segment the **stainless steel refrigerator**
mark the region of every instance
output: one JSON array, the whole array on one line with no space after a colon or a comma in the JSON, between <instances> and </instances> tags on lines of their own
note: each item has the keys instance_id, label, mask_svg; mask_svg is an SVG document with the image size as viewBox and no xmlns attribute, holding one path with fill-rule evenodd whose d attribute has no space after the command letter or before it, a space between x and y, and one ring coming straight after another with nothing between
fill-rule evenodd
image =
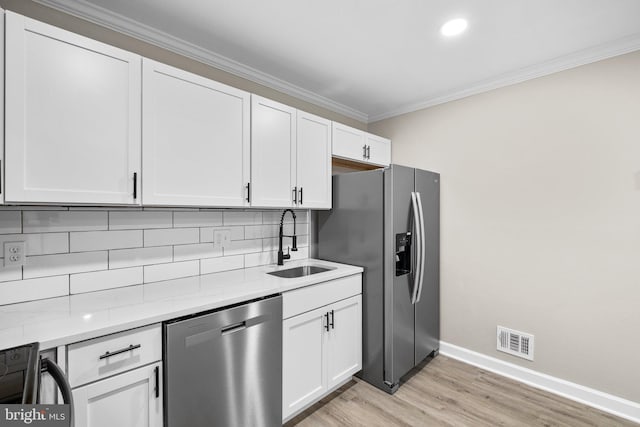
<instances>
[{"instance_id":1,"label":"stainless steel refrigerator","mask_svg":"<svg viewBox=\"0 0 640 427\"><path fill-rule=\"evenodd\" d=\"M333 177L333 210L318 213L318 258L355 265L363 266L363 369L358 376L388 393L394 393L400 385L401 378L429 356L437 356L439 344L439 174L398 165L392 165L386 169L340 174Z\"/></svg>"}]
</instances>

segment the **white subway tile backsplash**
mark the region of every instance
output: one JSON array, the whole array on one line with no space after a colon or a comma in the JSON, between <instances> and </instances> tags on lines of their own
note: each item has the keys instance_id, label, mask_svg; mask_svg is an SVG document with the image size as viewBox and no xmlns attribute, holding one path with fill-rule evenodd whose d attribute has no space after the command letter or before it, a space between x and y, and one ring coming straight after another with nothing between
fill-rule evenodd
<instances>
[{"instance_id":1,"label":"white subway tile backsplash","mask_svg":"<svg viewBox=\"0 0 640 427\"><path fill-rule=\"evenodd\" d=\"M38 233L36 234L12 234L0 235L0 253L5 242L25 241L26 245L26 256L62 253L69 252L69 240L68 233Z\"/></svg>"},{"instance_id":2,"label":"white subway tile backsplash","mask_svg":"<svg viewBox=\"0 0 640 427\"><path fill-rule=\"evenodd\" d=\"M171 228L173 224L173 212L169 211L111 211L109 214L109 230L135 229Z\"/></svg>"},{"instance_id":3,"label":"white subway tile backsplash","mask_svg":"<svg viewBox=\"0 0 640 427\"><path fill-rule=\"evenodd\" d=\"M279 239L277 238L270 238L266 239L263 239L263 245L262 250L265 251L269 251L278 250L279 246ZM283 241L283 250L285 254L287 250L287 247L291 247L292 243L290 239L288 238L284 238Z\"/></svg>"},{"instance_id":4,"label":"white subway tile backsplash","mask_svg":"<svg viewBox=\"0 0 640 427\"><path fill-rule=\"evenodd\" d=\"M87 231L106 230L108 225L108 215L106 211L23 211L23 233L51 232L78 231Z\"/></svg>"},{"instance_id":5,"label":"white subway tile backsplash","mask_svg":"<svg viewBox=\"0 0 640 427\"><path fill-rule=\"evenodd\" d=\"M275 263L279 220L282 210L232 210L183 208L38 207L0 206L0 252L4 241L25 241L27 258L25 267L4 268L0 253L0 305L61 295L77 294L126 286ZM299 251L291 253L293 259L308 257L309 210L296 210L298 243ZM224 248L213 246L214 230L231 230L231 242ZM283 232L290 235L293 231L291 217L287 215ZM284 248L291 245L290 239L285 237Z\"/></svg>"},{"instance_id":6,"label":"white subway tile backsplash","mask_svg":"<svg viewBox=\"0 0 640 427\"><path fill-rule=\"evenodd\" d=\"M260 266L269 264L273 264L277 262L277 251L270 251L268 252L263 252L248 254L244 255L244 262L245 268Z\"/></svg>"},{"instance_id":7,"label":"white subway tile backsplash","mask_svg":"<svg viewBox=\"0 0 640 427\"><path fill-rule=\"evenodd\" d=\"M0 283L0 305L55 297L69 294L69 275L63 275L61 276L46 277L27 280L22 280Z\"/></svg>"},{"instance_id":8,"label":"white subway tile backsplash","mask_svg":"<svg viewBox=\"0 0 640 427\"><path fill-rule=\"evenodd\" d=\"M224 211L223 214L223 223L225 226L230 225L241 225L258 224L262 224L262 216L263 212L259 211Z\"/></svg>"},{"instance_id":9,"label":"white subway tile backsplash","mask_svg":"<svg viewBox=\"0 0 640 427\"><path fill-rule=\"evenodd\" d=\"M200 242L202 243L213 242L214 234L214 230L231 230L231 240L241 240L245 239L245 227L241 226L224 226L222 227L206 227L200 229Z\"/></svg>"},{"instance_id":10,"label":"white subway tile backsplash","mask_svg":"<svg viewBox=\"0 0 640 427\"><path fill-rule=\"evenodd\" d=\"M70 232L70 251L75 252L94 251L98 250L117 249L134 248L143 246L143 230L121 230L119 231L74 232Z\"/></svg>"},{"instance_id":11,"label":"white subway tile backsplash","mask_svg":"<svg viewBox=\"0 0 640 427\"><path fill-rule=\"evenodd\" d=\"M252 240L231 241L228 245L224 247L223 252L224 256L235 255L262 251L262 239L254 239Z\"/></svg>"},{"instance_id":12,"label":"white subway tile backsplash","mask_svg":"<svg viewBox=\"0 0 640 427\"><path fill-rule=\"evenodd\" d=\"M0 260L0 282L12 281L17 280L22 280L22 266L4 266L3 261L5 260Z\"/></svg>"},{"instance_id":13,"label":"white subway tile backsplash","mask_svg":"<svg viewBox=\"0 0 640 427\"><path fill-rule=\"evenodd\" d=\"M281 220L282 216L283 210L271 210L263 212L263 224L279 224ZM309 210L294 210L296 217L296 221L298 224L305 223L309 222ZM284 218L284 223L293 223L293 218L291 214L287 213Z\"/></svg>"},{"instance_id":14,"label":"white subway tile backsplash","mask_svg":"<svg viewBox=\"0 0 640 427\"><path fill-rule=\"evenodd\" d=\"M200 260L200 274L206 274L230 270L240 269L244 268L244 255L236 255L234 256L228 256L217 258L204 259Z\"/></svg>"},{"instance_id":15,"label":"white subway tile backsplash","mask_svg":"<svg viewBox=\"0 0 640 427\"><path fill-rule=\"evenodd\" d=\"M139 284L143 283L143 267L133 267L113 270L107 270L85 273L72 274L70 277L70 293L75 294L115 288Z\"/></svg>"},{"instance_id":16,"label":"white subway tile backsplash","mask_svg":"<svg viewBox=\"0 0 640 427\"><path fill-rule=\"evenodd\" d=\"M179 228L175 229L144 230L144 247L170 245L174 245L198 243L199 241L199 228Z\"/></svg>"},{"instance_id":17,"label":"white subway tile backsplash","mask_svg":"<svg viewBox=\"0 0 640 427\"><path fill-rule=\"evenodd\" d=\"M201 244L181 245L174 246L174 262L198 259L218 257L222 255L222 248L214 247L213 243L199 243Z\"/></svg>"},{"instance_id":18,"label":"white subway tile backsplash","mask_svg":"<svg viewBox=\"0 0 640 427\"><path fill-rule=\"evenodd\" d=\"M245 226L245 238L248 239L261 238L278 237L279 231L279 225L271 224L261 225Z\"/></svg>"},{"instance_id":19,"label":"white subway tile backsplash","mask_svg":"<svg viewBox=\"0 0 640 427\"><path fill-rule=\"evenodd\" d=\"M217 226L222 225L222 212L214 211L197 211L193 212L174 212L174 227L194 227Z\"/></svg>"},{"instance_id":20,"label":"white subway tile backsplash","mask_svg":"<svg viewBox=\"0 0 640 427\"><path fill-rule=\"evenodd\" d=\"M0 211L0 234L18 233L22 233L22 226L21 211Z\"/></svg>"},{"instance_id":21,"label":"white subway tile backsplash","mask_svg":"<svg viewBox=\"0 0 640 427\"><path fill-rule=\"evenodd\" d=\"M25 279L38 277L53 276L57 275L91 271L106 270L108 266L108 255L107 251L97 251L95 252L88 252L52 255L46 255L26 257L26 263L23 267L23 276Z\"/></svg>"},{"instance_id":22,"label":"white subway tile backsplash","mask_svg":"<svg viewBox=\"0 0 640 427\"><path fill-rule=\"evenodd\" d=\"M162 247L157 247L130 249L109 250L109 269L123 268L128 267L172 262L172 253L173 251L171 246L166 246Z\"/></svg>"},{"instance_id":23,"label":"white subway tile backsplash","mask_svg":"<svg viewBox=\"0 0 640 427\"><path fill-rule=\"evenodd\" d=\"M176 262L165 264L161 264L148 266L144 266L144 279L145 283L154 282L179 278L199 275L199 260L194 260L192 261Z\"/></svg>"}]
</instances>

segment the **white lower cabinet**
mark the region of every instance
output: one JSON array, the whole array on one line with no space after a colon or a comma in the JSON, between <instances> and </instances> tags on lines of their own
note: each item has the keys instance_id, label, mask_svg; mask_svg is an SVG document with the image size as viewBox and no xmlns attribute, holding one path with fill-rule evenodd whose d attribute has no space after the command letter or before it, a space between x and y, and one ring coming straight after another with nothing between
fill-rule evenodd
<instances>
[{"instance_id":1,"label":"white lower cabinet","mask_svg":"<svg viewBox=\"0 0 640 427\"><path fill-rule=\"evenodd\" d=\"M86 427L161 427L163 423L162 388L162 367L160 362L143 367L124 373L73 390L75 408L75 425Z\"/></svg>"},{"instance_id":2,"label":"white lower cabinet","mask_svg":"<svg viewBox=\"0 0 640 427\"><path fill-rule=\"evenodd\" d=\"M72 388L75 410L75 425L79 427L159 427L163 425L162 347L161 324L152 325L92 339L67 346L68 377Z\"/></svg>"},{"instance_id":3,"label":"white lower cabinet","mask_svg":"<svg viewBox=\"0 0 640 427\"><path fill-rule=\"evenodd\" d=\"M326 362L325 352L324 315L327 311L323 308L287 319L283 323L283 419L300 409L321 398L327 389Z\"/></svg>"},{"instance_id":4,"label":"white lower cabinet","mask_svg":"<svg viewBox=\"0 0 640 427\"><path fill-rule=\"evenodd\" d=\"M361 275L352 278L359 281L356 295L286 318L283 322L283 420L286 420L317 401L345 382L362 367L362 318ZM324 301L317 298L318 291L324 291L323 298L329 298L326 294L336 289L335 284L345 283L343 278L338 280L283 294L284 307L290 307L284 311L285 315L292 313L291 305L287 304L287 294L298 294L291 298L292 304L298 303L302 310L308 309L308 304L300 303L306 298L300 298L300 293L305 293L310 299L314 298L318 301Z\"/></svg>"},{"instance_id":5,"label":"white lower cabinet","mask_svg":"<svg viewBox=\"0 0 640 427\"><path fill-rule=\"evenodd\" d=\"M327 388L332 389L341 384L362 368L362 305L361 294L336 303L330 306L329 321L330 331L325 335L327 340Z\"/></svg>"}]
</instances>

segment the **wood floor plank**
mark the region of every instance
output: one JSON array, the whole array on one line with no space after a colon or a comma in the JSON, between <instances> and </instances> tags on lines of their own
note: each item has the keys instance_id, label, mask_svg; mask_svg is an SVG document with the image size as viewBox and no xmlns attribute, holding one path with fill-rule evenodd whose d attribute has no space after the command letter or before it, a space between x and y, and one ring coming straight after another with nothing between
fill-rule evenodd
<instances>
[{"instance_id":1,"label":"wood floor plank","mask_svg":"<svg viewBox=\"0 0 640 427\"><path fill-rule=\"evenodd\" d=\"M386 427L391 426L455 426L486 427L500 426L597 427L629 427L638 425L579 403L440 355L417 368L395 394L391 396L361 380L353 380L288 422L286 427L301 426L341 427L346 426Z\"/></svg>"}]
</instances>

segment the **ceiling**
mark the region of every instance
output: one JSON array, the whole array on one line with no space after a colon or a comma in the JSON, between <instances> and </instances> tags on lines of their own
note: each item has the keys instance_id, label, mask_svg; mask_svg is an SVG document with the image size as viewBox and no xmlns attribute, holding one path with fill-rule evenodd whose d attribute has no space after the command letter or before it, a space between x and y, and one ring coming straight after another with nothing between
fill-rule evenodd
<instances>
[{"instance_id":1,"label":"ceiling","mask_svg":"<svg viewBox=\"0 0 640 427\"><path fill-rule=\"evenodd\" d=\"M36 0L209 63L223 69L365 122L373 121L624 53L640 49L640 0L315 0ZM445 21L458 17L468 18L469 28L464 34L451 38L441 36L438 29Z\"/></svg>"}]
</instances>

